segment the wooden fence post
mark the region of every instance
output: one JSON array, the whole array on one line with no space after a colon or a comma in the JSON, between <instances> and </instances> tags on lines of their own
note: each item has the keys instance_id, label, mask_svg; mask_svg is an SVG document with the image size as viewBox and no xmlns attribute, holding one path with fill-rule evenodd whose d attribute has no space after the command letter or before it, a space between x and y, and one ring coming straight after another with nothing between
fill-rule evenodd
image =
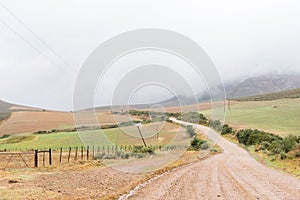
<instances>
[{"instance_id":1,"label":"wooden fence post","mask_svg":"<svg viewBox=\"0 0 300 200\"><path fill-rule=\"evenodd\" d=\"M52 163L52 151L50 147L49 152L49 164L51 167Z\"/></svg>"},{"instance_id":2,"label":"wooden fence post","mask_svg":"<svg viewBox=\"0 0 300 200\"><path fill-rule=\"evenodd\" d=\"M68 164L70 160L71 151L71 147L69 148L68 159Z\"/></svg>"},{"instance_id":3,"label":"wooden fence post","mask_svg":"<svg viewBox=\"0 0 300 200\"><path fill-rule=\"evenodd\" d=\"M78 147L76 147L75 150L75 161L77 161L77 157Z\"/></svg>"},{"instance_id":4,"label":"wooden fence post","mask_svg":"<svg viewBox=\"0 0 300 200\"><path fill-rule=\"evenodd\" d=\"M83 146L81 146L81 160L83 160Z\"/></svg>"},{"instance_id":5,"label":"wooden fence post","mask_svg":"<svg viewBox=\"0 0 300 200\"><path fill-rule=\"evenodd\" d=\"M38 150L35 150L34 153L34 165L37 169L38 165Z\"/></svg>"},{"instance_id":6,"label":"wooden fence post","mask_svg":"<svg viewBox=\"0 0 300 200\"><path fill-rule=\"evenodd\" d=\"M60 163L62 163L62 148L60 148Z\"/></svg>"},{"instance_id":7,"label":"wooden fence post","mask_svg":"<svg viewBox=\"0 0 300 200\"><path fill-rule=\"evenodd\" d=\"M87 160L89 160L89 144L87 147Z\"/></svg>"}]
</instances>

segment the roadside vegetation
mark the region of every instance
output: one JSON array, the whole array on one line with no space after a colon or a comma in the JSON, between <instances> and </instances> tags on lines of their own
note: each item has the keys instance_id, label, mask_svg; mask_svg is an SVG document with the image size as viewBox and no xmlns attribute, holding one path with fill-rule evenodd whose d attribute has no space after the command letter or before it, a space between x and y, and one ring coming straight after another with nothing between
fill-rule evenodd
<instances>
[{"instance_id":1,"label":"roadside vegetation","mask_svg":"<svg viewBox=\"0 0 300 200\"><path fill-rule=\"evenodd\" d=\"M209 141L205 139L203 135L197 133L197 131L190 125L187 126L181 125L186 128L186 132L187 132L191 139L190 146L188 149L190 151L201 151L210 150L210 152L219 152L221 151L219 147L214 144L213 144Z\"/></svg>"},{"instance_id":2,"label":"roadside vegetation","mask_svg":"<svg viewBox=\"0 0 300 200\"><path fill-rule=\"evenodd\" d=\"M255 129L249 129L235 130L227 124L223 125L217 120L215 120L210 123L212 128L213 128L226 138L232 141L241 145L251 152L257 159L271 166L279 168L292 173L300 177L300 136L289 135L284 137L263 131Z\"/></svg>"}]
</instances>

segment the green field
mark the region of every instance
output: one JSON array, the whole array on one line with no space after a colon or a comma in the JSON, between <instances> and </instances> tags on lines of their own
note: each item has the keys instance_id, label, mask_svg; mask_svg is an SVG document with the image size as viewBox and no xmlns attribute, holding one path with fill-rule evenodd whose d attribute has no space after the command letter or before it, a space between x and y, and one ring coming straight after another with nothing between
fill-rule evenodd
<instances>
[{"instance_id":1,"label":"green field","mask_svg":"<svg viewBox=\"0 0 300 200\"><path fill-rule=\"evenodd\" d=\"M243 101L265 101L281 99L288 98L300 98L300 89L292 89L294 90L290 90L277 92L266 94L257 95L246 97L238 98L234 100Z\"/></svg>"},{"instance_id":2,"label":"green field","mask_svg":"<svg viewBox=\"0 0 300 200\"><path fill-rule=\"evenodd\" d=\"M100 145L100 146L116 144L119 145L143 145L142 141L138 134L136 127L126 127L122 130L118 128L110 129L106 129L102 132L98 130L81 131L79 135L77 132L64 132L45 134L21 134L13 135L7 138L0 139L0 150L6 149L17 150L33 149L37 148L40 149L49 148L72 147L86 145ZM190 139L186 133L185 129L181 129L177 132L179 126L167 123L165 127L160 131L158 140L156 135L153 135L153 131L150 129L156 129L156 126L145 128L141 128L147 144L150 145L164 145L175 139L177 145L183 144L188 144ZM82 141L85 141L83 145ZM134 136L130 136L130 134Z\"/></svg>"},{"instance_id":3,"label":"green field","mask_svg":"<svg viewBox=\"0 0 300 200\"><path fill-rule=\"evenodd\" d=\"M300 98L291 99L285 98L287 99L281 99L270 101L242 101L232 102L231 109L226 111L225 123L227 123L232 126L239 129L245 128L258 129L285 136L289 134L300 136ZM211 113L210 109L202 112L204 114L209 117ZM222 108L216 108L217 113L221 111L217 109L224 109Z\"/></svg>"}]
</instances>

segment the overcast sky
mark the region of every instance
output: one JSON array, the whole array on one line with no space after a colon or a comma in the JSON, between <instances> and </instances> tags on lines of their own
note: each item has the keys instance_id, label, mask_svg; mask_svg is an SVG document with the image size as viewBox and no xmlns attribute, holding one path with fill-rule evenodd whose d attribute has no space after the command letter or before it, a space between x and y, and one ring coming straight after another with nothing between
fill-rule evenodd
<instances>
[{"instance_id":1,"label":"overcast sky","mask_svg":"<svg viewBox=\"0 0 300 200\"><path fill-rule=\"evenodd\" d=\"M52 109L67 110L72 110L72 97L74 84L81 65L92 51L103 42L115 35L135 29L144 28L159 28L172 30L184 34L199 44L207 53L214 62L222 77L226 81L270 71L277 72L300 72L300 11L300 2L287 0L283 1L269 0L234 1L228 0L193 1L159 0L98 0L92 1L84 0L80 1L74 0L28 0L24 1L10 0L1 0L0 8L0 99L19 104L28 105Z\"/></svg>"}]
</instances>

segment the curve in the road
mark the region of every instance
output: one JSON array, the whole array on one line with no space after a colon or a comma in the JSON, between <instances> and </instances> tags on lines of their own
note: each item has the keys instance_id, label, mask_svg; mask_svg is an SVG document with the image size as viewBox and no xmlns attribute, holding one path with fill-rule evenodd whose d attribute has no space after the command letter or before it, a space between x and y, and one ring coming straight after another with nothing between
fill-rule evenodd
<instances>
[{"instance_id":1,"label":"curve in the road","mask_svg":"<svg viewBox=\"0 0 300 200\"><path fill-rule=\"evenodd\" d=\"M215 142L224 150L222 153L201 161L177 169L151 182L140 189L133 195L129 199L201 199L237 199L249 199L292 200L300 200L300 180L296 178L271 169L256 161L247 151L235 144L234 144L219 136L219 134L207 127L172 119L174 122L186 125L191 125L205 134L207 138Z\"/></svg>"}]
</instances>

